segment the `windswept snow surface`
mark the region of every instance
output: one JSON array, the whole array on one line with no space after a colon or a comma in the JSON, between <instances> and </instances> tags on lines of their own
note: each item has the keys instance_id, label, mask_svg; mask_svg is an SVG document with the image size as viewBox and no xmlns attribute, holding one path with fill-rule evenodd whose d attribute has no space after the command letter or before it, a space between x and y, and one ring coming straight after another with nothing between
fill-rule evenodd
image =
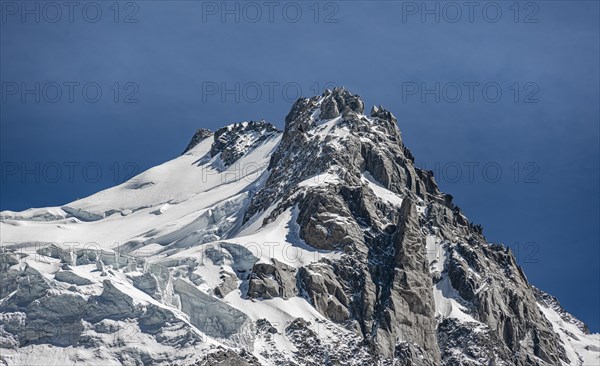
<instances>
[{"instance_id":1,"label":"windswept snow surface","mask_svg":"<svg viewBox=\"0 0 600 366\"><path fill-rule=\"evenodd\" d=\"M265 170L269 160L269 155L280 140L279 136L266 141L223 172L216 168L219 157L210 158L208 154L213 139L205 139L186 154L144 172L122 184L60 207L30 210L20 213L5 211L1 213L2 242L5 246L14 243L55 243L60 246L64 245L81 247L90 244L103 249L114 249L118 246L133 240L147 242L157 239L163 247L185 236L206 228L213 222L220 219L218 215L224 213L235 219L235 215L246 203L245 198L250 190L255 189L254 184ZM31 219L40 217L49 212L59 219L44 221ZM229 202L232 208L217 210L225 202ZM166 235L176 233L171 238Z\"/></svg>"}]
</instances>

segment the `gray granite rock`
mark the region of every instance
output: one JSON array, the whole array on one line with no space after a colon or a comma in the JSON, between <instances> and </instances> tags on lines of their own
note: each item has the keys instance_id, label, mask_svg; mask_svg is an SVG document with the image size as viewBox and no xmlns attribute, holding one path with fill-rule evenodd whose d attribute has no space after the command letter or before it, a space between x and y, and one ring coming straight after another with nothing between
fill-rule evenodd
<instances>
[{"instance_id":1,"label":"gray granite rock","mask_svg":"<svg viewBox=\"0 0 600 366\"><path fill-rule=\"evenodd\" d=\"M247 295L252 298L263 299L269 299L277 297L287 299L296 295L296 284L295 269L273 258L270 263L257 263L253 266L249 281Z\"/></svg>"},{"instance_id":2,"label":"gray granite rock","mask_svg":"<svg viewBox=\"0 0 600 366\"><path fill-rule=\"evenodd\" d=\"M300 268L297 275L298 293L306 298L324 316L357 331L372 348L384 358L397 357L402 365L452 365L464 362L455 358L457 352L466 353L465 330L481 332L478 336L471 336L473 352L483 364L525 365L529 364L554 365L566 360L562 343L538 308L534 291L517 265L511 253L486 241L480 225L471 224L458 207L452 203L452 197L439 191L432 173L415 167L414 158L402 141L395 116L380 106L372 109L369 117L363 116L363 102L343 89L335 89L317 97L297 100L286 118L285 130L280 144L272 156L269 167L270 174L265 184L253 197L245 215L245 221L277 203L263 223L271 222L287 209L296 208L300 239L317 250L342 251L342 258L324 260L319 264ZM474 319L471 325L459 324L444 318L437 318L433 290L439 281L448 281L459 295L466 312ZM430 271L426 241L428 236L438 238L446 250L442 271ZM401 207L380 197L364 182L367 172L379 185L402 198ZM336 176L339 182L298 185L302 181L325 174ZM342 116L331 125L328 135L319 134L323 121ZM261 293L276 288L275 283L261 281Z\"/></svg>"}]
</instances>

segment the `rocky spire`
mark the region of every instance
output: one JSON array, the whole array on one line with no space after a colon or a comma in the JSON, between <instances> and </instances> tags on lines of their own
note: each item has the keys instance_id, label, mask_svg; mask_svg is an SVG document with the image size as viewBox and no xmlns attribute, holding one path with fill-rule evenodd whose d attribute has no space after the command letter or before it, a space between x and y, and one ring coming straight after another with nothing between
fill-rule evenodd
<instances>
[{"instance_id":1,"label":"rocky spire","mask_svg":"<svg viewBox=\"0 0 600 366\"><path fill-rule=\"evenodd\" d=\"M566 358L559 339L537 307L535 294L511 253L499 246L486 243L480 226L471 224L452 202L452 196L440 192L431 172L415 168L413 155L403 144L395 115L380 106L373 107L369 117L363 114L364 102L341 87L314 97L299 99L288 114L281 143L271 157L268 180L252 199L245 216L245 221L277 204L263 223L275 220L282 212L292 207L296 208L300 237L307 244L321 250L338 250L345 254L338 260L329 259L298 273L298 293L303 294L324 315L333 321L354 325L365 340L382 356L402 358L406 365L470 364L555 365ZM466 348L474 350L475 364L460 356ZM377 185L399 198L398 202L384 198ZM330 279L324 285L315 276ZM317 179L309 185L301 182ZM450 316L453 310L461 316ZM430 260L435 252L437 260Z\"/></svg>"}]
</instances>

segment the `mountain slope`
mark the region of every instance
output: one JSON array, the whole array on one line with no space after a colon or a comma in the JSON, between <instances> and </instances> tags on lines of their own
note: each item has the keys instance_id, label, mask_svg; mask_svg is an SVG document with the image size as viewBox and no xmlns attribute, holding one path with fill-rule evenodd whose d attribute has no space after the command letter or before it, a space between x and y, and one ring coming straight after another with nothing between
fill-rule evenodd
<instances>
[{"instance_id":1,"label":"mountain slope","mask_svg":"<svg viewBox=\"0 0 600 366\"><path fill-rule=\"evenodd\" d=\"M340 365L345 364L436 365L600 365L600 334L590 334L586 327L560 307L557 300L530 285L508 248L487 242L480 227L470 223L448 195L439 191L432 173L416 168L410 151L404 146L394 115L378 106L365 116L363 100L342 88L307 99L299 99L288 114L283 133L264 121L233 124L213 133L200 129L180 157L149 170L120 185L61 207L1 212L2 252L0 258L0 360L7 364L70 364L161 364Z\"/></svg>"}]
</instances>

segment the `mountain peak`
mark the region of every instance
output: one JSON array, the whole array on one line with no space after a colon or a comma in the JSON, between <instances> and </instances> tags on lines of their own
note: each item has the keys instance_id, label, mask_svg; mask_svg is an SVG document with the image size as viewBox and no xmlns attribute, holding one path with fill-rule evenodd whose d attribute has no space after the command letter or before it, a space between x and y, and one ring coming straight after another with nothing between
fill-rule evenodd
<instances>
[{"instance_id":1,"label":"mountain peak","mask_svg":"<svg viewBox=\"0 0 600 366\"><path fill-rule=\"evenodd\" d=\"M332 119L341 115L345 115L353 112L361 115L364 111L364 103L360 97L360 96L351 94L350 92L343 88L336 88L332 90L326 90L323 94L321 104L321 108L320 119Z\"/></svg>"},{"instance_id":2,"label":"mountain peak","mask_svg":"<svg viewBox=\"0 0 600 366\"><path fill-rule=\"evenodd\" d=\"M231 124L214 132L199 129L182 155L136 176L124 183L59 208L36 209L20 213L1 213L0 222L4 246L0 247L0 305L2 361L26 365L45 358L50 344L69 363L96 365L112 359L126 363L271 365L292 364L321 365L326 364L416 366L458 365L539 366L599 364L599 337L563 309L556 299L532 287L511 251L499 244L488 244L479 227L471 224L452 202L451 196L439 191L431 172L415 168L413 155L403 144L394 114L377 105L365 116L363 100L341 87L313 97L299 99L286 117L284 133L263 120Z\"/></svg>"},{"instance_id":3,"label":"mountain peak","mask_svg":"<svg viewBox=\"0 0 600 366\"><path fill-rule=\"evenodd\" d=\"M280 200L302 186L304 180L325 175L339 178L338 181L349 186L362 186L365 172L386 189L402 196L409 196L416 200L432 197L445 204L449 204L448 197L439 191L431 174L414 167L414 157L404 145L395 118L391 113L380 107L370 116L364 115L364 104L361 98L342 88L327 90L321 95L297 100L286 117L286 125L281 141L271 157L269 167L270 173L267 183L253 198L246 214L246 219L270 206L274 202Z\"/></svg>"}]
</instances>

